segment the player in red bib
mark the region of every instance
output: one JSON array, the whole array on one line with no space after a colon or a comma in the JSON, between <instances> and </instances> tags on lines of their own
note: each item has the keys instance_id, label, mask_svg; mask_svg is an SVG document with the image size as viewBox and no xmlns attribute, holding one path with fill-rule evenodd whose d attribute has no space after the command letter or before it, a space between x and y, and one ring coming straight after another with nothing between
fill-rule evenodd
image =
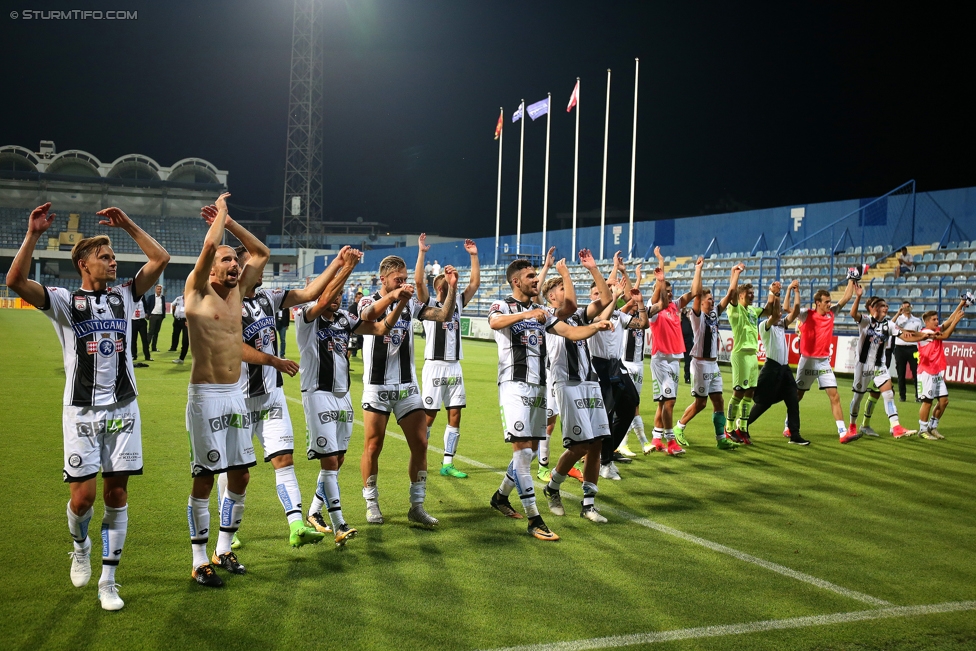
<instances>
[{"instance_id":1,"label":"player in red bib","mask_svg":"<svg viewBox=\"0 0 976 651\"><path fill-rule=\"evenodd\" d=\"M922 317L924 328L919 332L928 338L918 343L919 355L918 363L919 377L919 392L922 402L919 413L920 436L929 439L944 439L938 430L939 420L943 415L948 404L948 393L945 381L946 366L944 340L950 337L964 314L964 310L972 304L972 294L968 293L947 320L940 325L938 321L938 313L934 311L925 312ZM933 410L933 402L937 403Z\"/></svg>"}]
</instances>

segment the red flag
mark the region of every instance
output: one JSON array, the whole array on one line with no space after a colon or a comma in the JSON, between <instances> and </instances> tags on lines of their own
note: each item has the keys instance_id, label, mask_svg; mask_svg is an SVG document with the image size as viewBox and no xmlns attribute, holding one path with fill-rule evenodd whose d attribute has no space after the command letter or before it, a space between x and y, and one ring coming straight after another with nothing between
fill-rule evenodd
<instances>
[{"instance_id":1,"label":"red flag","mask_svg":"<svg viewBox=\"0 0 976 651\"><path fill-rule=\"evenodd\" d=\"M569 103L567 107L567 112L571 112L572 108L577 105L579 97L579 79L578 79L575 86L570 98Z\"/></svg>"},{"instance_id":2,"label":"red flag","mask_svg":"<svg viewBox=\"0 0 976 651\"><path fill-rule=\"evenodd\" d=\"M502 131L503 121L503 111L501 111L495 130L494 137L495 140L498 140L500 136Z\"/></svg>"}]
</instances>

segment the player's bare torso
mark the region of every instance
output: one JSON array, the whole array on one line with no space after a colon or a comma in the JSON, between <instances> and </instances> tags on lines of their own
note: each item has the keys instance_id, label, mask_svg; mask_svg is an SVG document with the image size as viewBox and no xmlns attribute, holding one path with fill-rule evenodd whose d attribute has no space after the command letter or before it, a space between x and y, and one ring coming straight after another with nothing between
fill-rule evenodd
<instances>
[{"instance_id":1,"label":"player's bare torso","mask_svg":"<svg viewBox=\"0 0 976 651\"><path fill-rule=\"evenodd\" d=\"M242 301L239 287L229 288L226 298L222 298L209 283L205 293L188 292L185 299L185 306L192 358L191 384L236 384L240 377L242 357Z\"/></svg>"}]
</instances>

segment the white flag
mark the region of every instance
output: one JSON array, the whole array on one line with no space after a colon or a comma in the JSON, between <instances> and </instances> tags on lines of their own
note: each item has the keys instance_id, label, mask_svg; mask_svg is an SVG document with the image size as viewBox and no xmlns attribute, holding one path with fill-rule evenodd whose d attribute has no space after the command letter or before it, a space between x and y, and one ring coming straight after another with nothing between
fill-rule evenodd
<instances>
[{"instance_id":1,"label":"white flag","mask_svg":"<svg viewBox=\"0 0 976 651\"><path fill-rule=\"evenodd\" d=\"M523 118L524 112L524 101L514 113L512 117L512 123L516 122Z\"/></svg>"}]
</instances>

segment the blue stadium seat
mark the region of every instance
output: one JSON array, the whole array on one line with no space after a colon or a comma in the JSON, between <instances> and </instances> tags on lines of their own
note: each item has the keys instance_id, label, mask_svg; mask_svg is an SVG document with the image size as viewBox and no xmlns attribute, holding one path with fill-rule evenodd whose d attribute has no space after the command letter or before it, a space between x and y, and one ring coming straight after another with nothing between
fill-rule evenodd
<instances>
[{"instance_id":1,"label":"blue stadium seat","mask_svg":"<svg viewBox=\"0 0 976 651\"><path fill-rule=\"evenodd\" d=\"M932 253L928 252L925 252L922 258L922 262L929 262L934 260L934 257Z\"/></svg>"}]
</instances>

